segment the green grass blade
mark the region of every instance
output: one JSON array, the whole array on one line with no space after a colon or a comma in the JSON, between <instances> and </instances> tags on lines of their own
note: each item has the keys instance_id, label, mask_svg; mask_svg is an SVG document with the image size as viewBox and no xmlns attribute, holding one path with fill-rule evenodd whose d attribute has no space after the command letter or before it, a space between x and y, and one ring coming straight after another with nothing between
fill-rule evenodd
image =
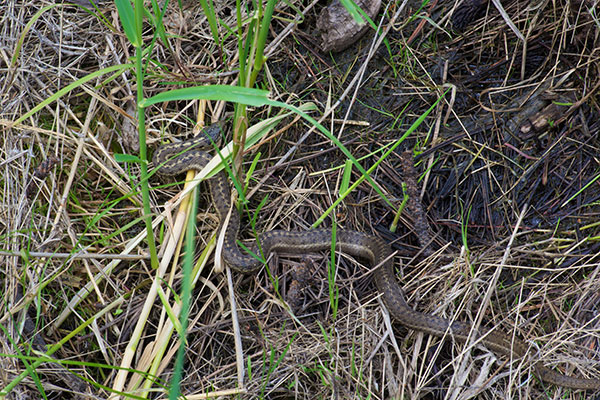
<instances>
[{"instance_id":1,"label":"green grass blade","mask_svg":"<svg viewBox=\"0 0 600 400\"><path fill-rule=\"evenodd\" d=\"M120 21L124 31L130 43L131 43L136 47L140 47L141 43L136 32L136 26L134 14L134 10L130 0L115 0L115 4L117 8Z\"/></svg>"},{"instance_id":2,"label":"green grass blade","mask_svg":"<svg viewBox=\"0 0 600 400\"><path fill-rule=\"evenodd\" d=\"M210 1L210 6L207 0L200 0L200 3L203 10L208 21L212 36L216 44L220 44L221 42L219 38L219 34L218 30L217 19L214 10L214 6L212 1Z\"/></svg>"},{"instance_id":3,"label":"green grass blade","mask_svg":"<svg viewBox=\"0 0 600 400\"><path fill-rule=\"evenodd\" d=\"M319 218L312 226L312 228L318 227L324 220L337 206L344 198L362 182L366 179L370 181L370 175L379 165L384 160L394 151L396 147L406 139L424 120L444 97L448 90L443 93L429 109L419 117L399 139L387 150L385 154L366 171L363 174L345 193L340 196L334 202ZM379 188L374 187L379 193Z\"/></svg>"},{"instance_id":4,"label":"green grass blade","mask_svg":"<svg viewBox=\"0 0 600 400\"><path fill-rule=\"evenodd\" d=\"M28 22L25 26L20 36L16 46L13 52L13 56L11 62L11 67L14 67L20 54L20 51L24 42L26 36L35 22L39 19L42 14L51 9L58 6L61 6L61 4L55 4L44 7L34 14L32 18Z\"/></svg>"},{"instance_id":5,"label":"green grass blade","mask_svg":"<svg viewBox=\"0 0 600 400\"><path fill-rule=\"evenodd\" d=\"M140 107L147 107L154 104L171 101L202 99L217 101L227 101L254 106L262 106L268 104L270 100L268 98L269 92L264 90L225 85L209 85L203 86L191 87L173 90L157 94L140 102Z\"/></svg>"},{"instance_id":6,"label":"green grass blade","mask_svg":"<svg viewBox=\"0 0 600 400\"><path fill-rule=\"evenodd\" d=\"M121 72L132 67L132 64L122 64L101 69L83 77L61 89L51 96L34 107L15 121L14 121L13 125L17 125L19 124L40 110L49 104L55 101L64 95L76 88L94 79L99 76L116 71Z\"/></svg>"},{"instance_id":7,"label":"green grass blade","mask_svg":"<svg viewBox=\"0 0 600 400\"><path fill-rule=\"evenodd\" d=\"M570 202L576 198L591 185L595 182L600 178L600 173L599 173L579 190L572 196L563 203L560 207L561 208L565 206Z\"/></svg>"},{"instance_id":8,"label":"green grass blade","mask_svg":"<svg viewBox=\"0 0 600 400\"><path fill-rule=\"evenodd\" d=\"M350 0L339 0L340 2L357 23L361 24L365 22L362 16L361 10L359 8L355 3L354 1Z\"/></svg>"}]
</instances>

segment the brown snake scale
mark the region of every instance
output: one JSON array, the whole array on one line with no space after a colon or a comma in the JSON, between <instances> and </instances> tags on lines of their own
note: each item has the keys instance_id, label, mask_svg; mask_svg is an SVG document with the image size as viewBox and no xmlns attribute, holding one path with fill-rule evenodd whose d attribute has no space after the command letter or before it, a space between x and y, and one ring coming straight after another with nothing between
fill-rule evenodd
<instances>
[{"instance_id":1,"label":"brown snake scale","mask_svg":"<svg viewBox=\"0 0 600 400\"><path fill-rule=\"evenodd\" d=\"M440 337L449 337L465 343L472 334L491 351L505 355L512 359L518 359L527 355L528 347L522 340L508 335L498 330L482 327L476 332L472 332L472 326L462 322L450 320L433 315L413 310L405 301L402 290L396 278L391 247L378 237L364 233L337 229L335 249L367 261L372 266L377 266L374 275L377 288L381 294L385 304L393 318L405 327ZM199 149L209 145L211 140L218 143L220 134L219 125L212 125L204 129L203 133L185 142L163 145L155 151L153 158L154 166L159 168L159 173L163 175L175 175L190 169L202 169L212 157ZM279 252L289 254L304 254L314 252L331 250L332 232L328 229L317 229L308 231L296 232L274 230L263 233L259 238L260 248L266 257L272 252ZM225 236L222 259L232 268L242 273L250 273L260 268L264 264L252 256L241 252L236 243L240 222L238 212L232 212ZM600 390L600 379L590 379L567 376L545 367L538 360L535 364L536 375L542 380L559 386L577 389ZM209 180L212 199L221 220L229 213L231 198L226 173L222 171ZM257 245L250 250L254 254L261 254Z\"/></svg>"}]
</instances>

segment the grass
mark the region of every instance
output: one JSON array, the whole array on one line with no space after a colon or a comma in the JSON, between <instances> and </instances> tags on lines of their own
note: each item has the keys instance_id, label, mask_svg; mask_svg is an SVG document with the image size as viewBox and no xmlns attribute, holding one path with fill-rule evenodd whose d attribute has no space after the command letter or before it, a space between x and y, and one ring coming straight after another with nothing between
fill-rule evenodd
<instances>
[{"instance_id":1,"label":"grass","mask_svg":"<svg viewBox=\"0 0 600 400\"><path fill-rule=\"evenodd\" d=\"M372 285L373 268L334 253L308 262L314 266L302 288L301 310L289 311L288 292L300 262L278 254L269 260L264 271L248 276L216 274L212 269L217 221L200 181L227 165L244 217L242 242L274 227L298 231L319 225L377 233L400 250L395 261L410 305L437 315L498 326L540 347L540 360L572 375L597 376L598 315L598 139L597 70L597 18L586 2L574 13L561 1L531 10L514 1L504 4L503 16L490 6L487 17L471 22L465 35L453 31L447 20L440 19L454 4L389 5L377 49L368 54L370 36L343 54L322 54L311 41L318 8L298 2L238 1L227 6L205 1L179 8L177 3L116 1L120 24L113 25L113 2L88 12L60 5L0 4L0 68L7 79L0 82L1 172L0 256L3 261L2 363L8 377L0 393L5 398L61 398L49 382L68 387L60 373L49 372L47 362L64 365L86 378L89 390L101 399L120 393L129 398L178 398L178 394L248 398L358 398L467 397L476 392L479 398L586 398L586 393L533 384L526 364L493 363L488 354L393 326ZM161 143L190 137L189 131L210 121L225 121L225 144L206 170L169 182L160 182L148 162L149 154ZM423 189L423 203L434 235L433 254L425 259L411 213L397 213L403 198L398 151L412 149ZM566 80L549 101L565 105L561 115L547 117L554 123L541 133L502 130L538 98L533 88L553 78ZM30 351L18 322L25 306L50 347L46 354ZM130 100L137 104L135 138L129 139L123 121ZM60 160L49 172L38 167L50 156ZM512 232L524 204L529 204L518 232ZM17 284L26 290L23 301L14 300ZM526 54L517 31L529 38ZM395 235L386 229L398 218ZM461 357L475 369L462 369ZM459 251L468 244L468 258Z\"/></svg>"}]
</instances>

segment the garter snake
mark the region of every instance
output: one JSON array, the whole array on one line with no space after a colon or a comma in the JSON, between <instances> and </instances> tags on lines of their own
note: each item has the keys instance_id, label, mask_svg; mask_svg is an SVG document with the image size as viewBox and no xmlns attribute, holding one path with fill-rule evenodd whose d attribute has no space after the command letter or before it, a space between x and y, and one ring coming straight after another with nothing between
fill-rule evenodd
<instances>
[{"instance_id":1,"label":"garter snake","mask_svg":"<svg viewBox=\"0 0 600 400\"><path fill-rule=\"evenodd\" d=\"M465 342L474 334L480 342L492 351L516 359L524 357L528 351L528 346L521 340L495 329L482 327L474 333L470 324L458 321L453 321L434 315L413 310L405 301L403 291L396 278L391 247L379 237L360 232L347 230L337 230L335 249L367 261L376 268L374 275L375 282L387 308L396 321L408 328L443 338L448 336L458 341ZM199 135L184 142L162 145L154 152L153 163L161 175L175 175L190 169L200 170L213 157L200 149L219 140L220 132L219 125L210 125ZM307 231L295 232L280 230L273 230L263 233L258 240L262 253L266 256L272 252L279 252L289 254L304 254L312 252L331 250L332 232L328 229L316 229ZM231 268L242 273L252 273L262 266L262 262L250 255L241 252L236 242L240 224L240 218L237 212L232 212L226 232L222 257ZM577 377L570 377L551 370L538 361L534 364L536 373L541 380L555 385L577 389L600 390L600 379L589 379ZM208 181L213 203L222 221L229 212L231 200L226 173L220 172ZM255 254L260 254L258 245L250 250Z\"/></svg>"}]
</instances>

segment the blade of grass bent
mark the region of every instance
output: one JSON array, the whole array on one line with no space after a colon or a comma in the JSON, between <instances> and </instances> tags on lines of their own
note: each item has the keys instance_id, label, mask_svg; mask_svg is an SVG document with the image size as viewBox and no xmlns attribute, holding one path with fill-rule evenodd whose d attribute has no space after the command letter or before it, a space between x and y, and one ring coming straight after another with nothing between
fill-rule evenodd
<instances>
[{"instance_id":1,"label":"blade of grass bent","mask_svg":"<svg viewBox=\"0 0 600 400\"><path fill-rule=\"evenodd\" d=\"M393 207L391 203L368 174L362 166L344 145L322 125L316 120L306 113L301 108L279 101L268 99L269 91L234 86L220 85L205 86L177 89L161 93L140 102L140 106L145 107L164 101L203 99L217 101L230 101L255 106L263 106L267 105L291 110L309 122L314 126L338 147L342 152L354 165L373 188L386 203Z\"/></svg>"}]
</instances>

